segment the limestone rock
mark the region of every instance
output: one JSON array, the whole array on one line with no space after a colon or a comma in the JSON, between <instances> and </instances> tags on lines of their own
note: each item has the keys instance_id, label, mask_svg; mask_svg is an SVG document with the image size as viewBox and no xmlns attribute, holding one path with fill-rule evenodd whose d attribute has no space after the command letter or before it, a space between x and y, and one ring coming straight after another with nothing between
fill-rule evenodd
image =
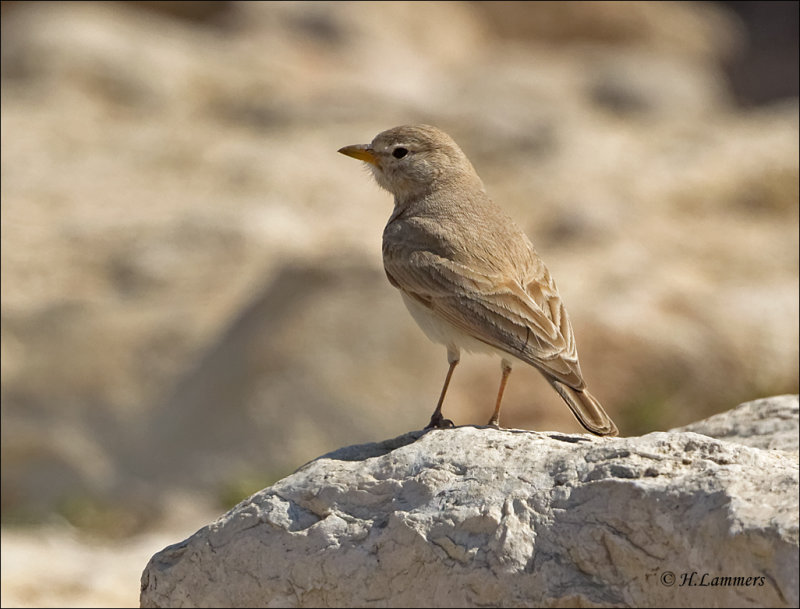
<instances>
[{"instance_id":1,"label":"limestone rock","mask_svg":"<svg viewBox=\"0 0 800 609\"><path fill-rule=\"evenodd\" d=\"M607 438L461 426L456 429L412 432L389 441L345 448L320 457L269 488L260 491L184 541L164 549L153 557L142 575L141 607L191 606L334 607L389 606L460 607L485 606L798 606L798 463L796 455L780 450L766 450L708 437L689 431L656 432L633 438ZM774 419L796 419L797 397L768 401ZM753 415L758 402L735 409L730 418Z\"/></svg>"}]
</instances>

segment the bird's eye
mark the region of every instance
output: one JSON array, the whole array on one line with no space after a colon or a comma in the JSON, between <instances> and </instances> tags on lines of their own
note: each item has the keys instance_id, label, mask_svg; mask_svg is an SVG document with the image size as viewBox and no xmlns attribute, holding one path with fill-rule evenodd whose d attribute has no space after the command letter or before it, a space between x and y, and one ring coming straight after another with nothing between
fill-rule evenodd
<instances>
[{"instance_id":1,"label":"bird's eye","mask_svg":"<svg viewBox=\"0 0 800 609\"><path fill-rule=\"evenodd\" d=\"M398 159L402 158L408 154L408 150L406 148L402 147L398 147L393 150L392 155L394 157Z\"/></svg>"}]
</instances>

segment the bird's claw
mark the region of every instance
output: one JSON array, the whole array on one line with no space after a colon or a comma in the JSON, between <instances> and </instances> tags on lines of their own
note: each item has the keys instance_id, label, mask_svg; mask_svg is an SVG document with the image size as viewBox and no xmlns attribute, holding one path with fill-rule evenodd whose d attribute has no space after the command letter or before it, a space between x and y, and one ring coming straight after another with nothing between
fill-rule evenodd
<instances>
[{"instance_id":1,"label":"bird's claw","mask_svg":"<svg viewBox=\"0 0 800 609\"><path fill-rule=\"evenodd\" d=\"M437 414L432 416L430 422L424 429L440 429L451 428L455 427L453 421L449 419L445 419L441 414Z\"/></svg>"}]
</instances>

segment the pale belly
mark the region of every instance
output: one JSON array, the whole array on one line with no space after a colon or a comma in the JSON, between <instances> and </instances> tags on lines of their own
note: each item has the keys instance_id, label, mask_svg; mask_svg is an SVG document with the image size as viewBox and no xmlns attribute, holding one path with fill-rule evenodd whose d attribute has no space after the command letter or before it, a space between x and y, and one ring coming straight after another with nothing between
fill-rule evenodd
<instances>
[{"instance_id":1,"label":"pale belly","mask_svg":"<svg viewBox=\"0 0 800 609\"><path fill-rule=\"evenodd\" d=\"M436 343L446 345L449 351L457 353L462 349L474 353L481 353L497 355L510 363L518 360L509 354L474 338L433 313L426 307L408 295L401 291L402 298L407 308L416 322L430 340Z\"/></svg>"}]
</instances>

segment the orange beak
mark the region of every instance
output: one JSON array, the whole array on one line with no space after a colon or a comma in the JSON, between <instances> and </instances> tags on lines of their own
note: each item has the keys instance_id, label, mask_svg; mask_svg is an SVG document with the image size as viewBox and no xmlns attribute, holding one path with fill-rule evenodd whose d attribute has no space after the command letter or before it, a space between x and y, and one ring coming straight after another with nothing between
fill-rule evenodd
<instances>
[{"instance_id":1,"label":"orange beak","mask_svg":"<svg viewBox=\"0 0 800 609\"><path fill-rule=\"evenodd\" d=\"M339 149L338 152L356 159L361 160L374 165L377 165L377 158L371 148L367 145L350 145Z\"/></svg>"}]
</instances>

